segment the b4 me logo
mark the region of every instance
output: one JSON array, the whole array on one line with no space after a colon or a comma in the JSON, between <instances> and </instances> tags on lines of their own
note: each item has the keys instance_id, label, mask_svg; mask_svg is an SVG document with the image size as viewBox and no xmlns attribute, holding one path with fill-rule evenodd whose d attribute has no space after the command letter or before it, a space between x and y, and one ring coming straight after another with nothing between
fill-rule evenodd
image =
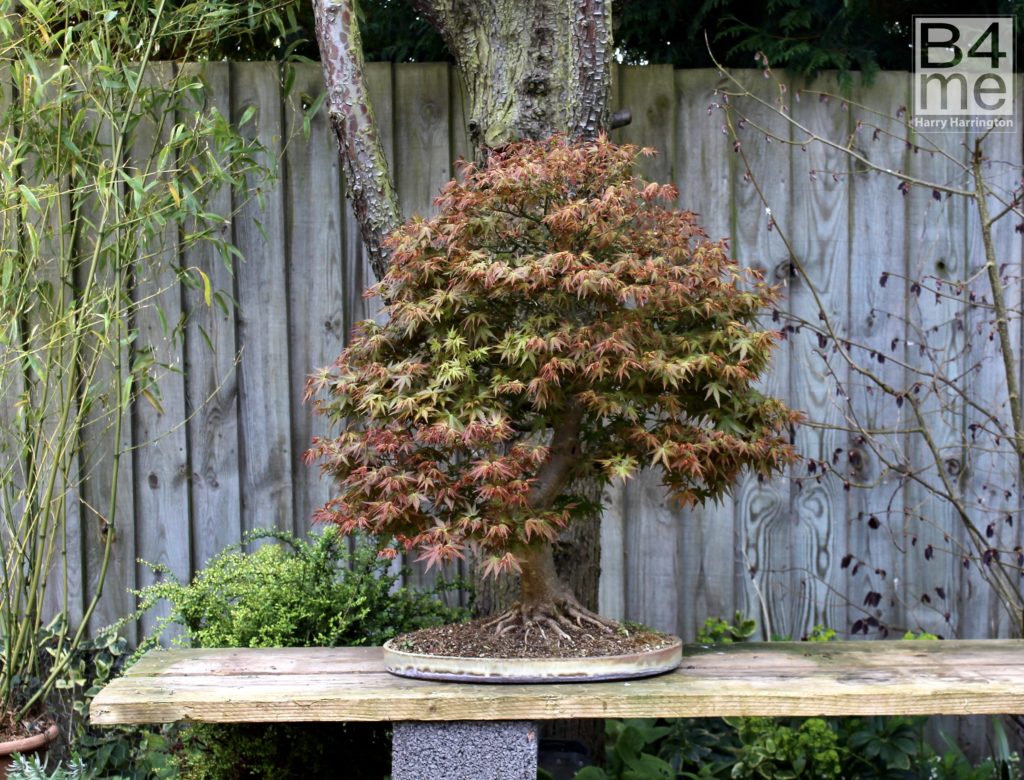
<instances>
[{"instance_id":1,"label":"b4 me logo","mask_svg":"<svg viewBox=\"0 0 1024 780\"><path fill-rule=\"evenodd\" d=\"M1014 20L1012 16L956 16L948 17L914 16L913 124L921 129L954 131L964 128L1014 130L1015 106L1014 61Z\"/></svg>"}]
</instances>

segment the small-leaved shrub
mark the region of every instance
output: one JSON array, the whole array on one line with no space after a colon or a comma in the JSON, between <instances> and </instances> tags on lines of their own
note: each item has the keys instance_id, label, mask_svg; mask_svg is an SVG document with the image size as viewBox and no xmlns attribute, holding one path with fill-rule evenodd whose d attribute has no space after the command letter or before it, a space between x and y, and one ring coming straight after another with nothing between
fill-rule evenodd
<instances>
[{"instance_id":1,"label":"small-leaved shrub","mask_svg":"<svg viewBox=\"0 0 1024 780\"><path fill-rule=\"evenodd\" d=\"M166 602L171 609L139 649L152 649L170 628L177 627L174 644L198 647L281 647L377 645L402 632L468 618L468 609L447 607L438 596L461 583L443 583L430 592L397 587L398 575L390 571L389 562L378 557L378 548L364 539L350 552L348 542L331 526L306 541L286 533L262 530L247 535L243 543L256 549L234 546L218 554L188 583L178 582L168 570L154 566L164 579L139 591L140 614ZM345 778L380 780L390 769L390 730L379 724L329 724L194 724L161 731L123 730L112 736L108 730L86 730L76 742L80 753L97 776L136 780L179 777L189 780L240 780L244 778L329 777L337 776L339 756L345 756ZM100 651L79 672L94 684L86 699L109 678L114 662L124 651L124 645L102 639Z\"/></svg>"}]
</instances>

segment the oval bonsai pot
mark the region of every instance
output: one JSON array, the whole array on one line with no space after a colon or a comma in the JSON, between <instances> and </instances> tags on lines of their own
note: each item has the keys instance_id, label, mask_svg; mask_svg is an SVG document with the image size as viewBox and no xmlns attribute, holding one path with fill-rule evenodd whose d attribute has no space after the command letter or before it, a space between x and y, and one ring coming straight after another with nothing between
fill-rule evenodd
<instances>
[{"instance_id":1,"label":"oval bonsai pot","mask_svg":"<svg viewBox=\"0 0 1024 780\"><path fill-rule=\"evenodd\" d=\"M493 683L549 683L621 680L652 676L672 671L680 665L682 657L682 642L677 636L667 645L651 650L623 655L578 657L516 658L468 657L411 652L400 649L402 636L386 642L383 648L385 667L390 673L408 678L460 682Z\"/></svg>"}]
</instances>

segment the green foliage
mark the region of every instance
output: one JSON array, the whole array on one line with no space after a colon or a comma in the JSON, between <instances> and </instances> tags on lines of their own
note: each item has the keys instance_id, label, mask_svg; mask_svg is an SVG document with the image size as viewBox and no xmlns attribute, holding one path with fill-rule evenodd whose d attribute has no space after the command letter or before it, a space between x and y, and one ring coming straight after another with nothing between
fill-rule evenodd
<instances>
[{"instance_id":1,"label":"green foliage","mask_svg":"<svg viewBox=\"0 0 1024 780\"><path fill-rule=\"evenodd\" d=\"M280 544L264 544L247 553L241 545L229 547L210 560L188 585L178 582L165 568L154 567L165 578L139 592L141 611L149 610L162 601L170 603L171 612L161 623L180 625L185 632L175 640L200 647L283 647L377 645L399 633L467 618L467 610L448 608L432 593L396 588L397 575L388 572L388 563L371 544L359 544L351 554L347 542L335 527L328 527L307 542L287 533L260 529L245 535L245 544L273 539Z\"/></svg>"},{"instance_id":2,"label":"green foliage","mask_svg":"<svg viewBox=\"0 0 1024 780\"><path fill-rule=\"evenodd\" d=\"M241 545L229 548L211 559L189 584L179 583L163 569L165 579L138 592L143 611L168 601L171 611L147 642L154 643L163 629L173 624L184 630L174 641L202 647L283 647L379 644L400 633L468 618L468 609L446 607L437 597L461 583L440 584L434 591L424 593L396 586L397 578L373 545L363 542L352 552L336 528L328 527L308 541L280 532L261 530L246 535L245 544L273 541L246 552ZM346 755L345 776L354 780L377 780L389 770L390 730L379 724L244 725L196 725L174 732L179 759L175 770L190 780L231 780L235 778L326 777L337 775L339 755ZM163 736L147 733L148 741Z\"/></svg>"},{"instance_id":3,"label":"green foliage","mask_svg":"<svg viewBox=\"0 0 1024 780\"><path fill-rule=\"evenodd\" d=\"M480 549L487 573L517 570L526 550L551 543L575 515L580 499L570 488L583 478L603 482L627 478L645 465L659 466L666 488L680 501L693 502L720 495L744 467L768 475L790 461L789 428L797 416L756 389L756 380L766 368L778 334L762 328L757 318L776 293L730 259L725 243L709 241L692 213L675 210L676 189L639 180L632 172L640 150L603 139L575 144L563 138L511 144L442 189L433 219L411 221L391 235L392 264L376 291L386 302L386 323L366 322L332 368L322 370L310 381L309 392L340 432L335 438L317 440L309 455L337 482L339 494L316 515L349 533L368 532L394 537L408 549L417 548L429 565L462 557L468 544Z\"/></svg>"},{"instance_id":4,"label":"green foliage","mask_svg":"<svg viewBox=\"0 0 1024 780\"><path fill-rule=\"evenodd\" d=\"M13 764L7 771L7 780L87 780L94 776L80 759L73 759L65 766L60 764L52 770L48 770L45 763L36 755L28 758L16 754L13 758Z\"/></svg>"},{"instance_id":5,"label":"green foliage","mask_svg":"<svg viewBox=\"0 0 1024 780\"><path fill-rule=\"evenodd\" d=\"M750 717L726 721L737 729L741 744L731 774L735 778L774 778L778 780L793 780L797 778L832 778L849 777L843 774L837 735L822 718L810 718L793 725L784 725L773 719Z\"/></svg>"},{"instance_id":6,"label":"green foliage","mask_svg":"<svg viewBox=\"0 0 1024 780\"><path fill-rule=\"evenodd\" d=\"M805 637L805 641L814 642L827 642L836 640L837 635L835 630L817 623L812 629L809 635Z\"/></svg>"},{"instance_id":7,"label":"green foliage","mask_svg":"<svg viewBox=\"0 0 1024 780\"><path fill-rule=\"evenodd\" d=\"M184 325L158 309L162 293L183 283L202 291L208 306L215 297L205 272L177 265L182 253L206 243L229 264L237 253L224 232L231 216L209 212L210 195L224 187L258 192L270 173L263 150L208 104L201 74L183 69L158 71L154 61L174 36L189 42L180 54L202 54L191 45L215 27L217 16L203 16L198 5L139 2L88 3L81 0L0 1L0 237L0 708L22 717L40 708L68 673L97 601L87 601L80 625L71 629L59 620L60 635L44 629L42 618L48 585L63 584L69 530L99 541L91 587L99 593L119 525L132 519L118 516L117 479L99 496L82 487L84 476L118 472L122 457L129 457L121 431L133 404L142 403L162 411L157 378L174 367L161 364L159 344L144 341L139 323L157 323L158 341L174 339Z\"/></svg>"},{"instance_id":8,"label":"green foliage","mask_svg":"<svg viewBox=\"0 0 1024 780\"><path fill-rule=\"evenodd\" d=\"M756 630L756 621L747 617L741 612L737 610L731 623L722 618L710 617L706 619L701 629L698 631L696 641L701 644L730 644L736 642L743 642L751 638Z\"/></svg>"}]
</instances>

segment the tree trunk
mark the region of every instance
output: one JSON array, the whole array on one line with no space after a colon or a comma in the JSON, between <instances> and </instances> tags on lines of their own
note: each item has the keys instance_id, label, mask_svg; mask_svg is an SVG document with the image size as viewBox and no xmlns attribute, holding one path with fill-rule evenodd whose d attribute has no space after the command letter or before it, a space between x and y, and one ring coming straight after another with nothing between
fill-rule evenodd
<instances>
[{"instance_id":1,"label":"tree trunk","mask_svg":"<svg viewBox=\"0 0 1024 780\"><path fill-rule=\"evenodd\" d=\"M611 83L610 70L612 53L611 0L414 0L414 4L436 27L454 55L469 96L468 132L478 150L500 147L515 139L543 139L559 132L573 137L592 138L607 126Z\"/></svg>"},{"instance_id":2,"label":"tree trunk","mask_svg":"<svg viewBox=\"0 0 1024 780\"><path fill-rule=\"evenodd\" d=\"M412 0L413 5L437 27L455 58L467 90L470 105L467 128L479 158L515 139L544 139L559 133L575 138L592 139L609 124L612 42L611 0ZM389 259L380 239L401 221L363 80L361 51L352 0L313 0L332 123L337 133L356 214L375 272L380 278ZM555 553L568 577L568 584L584 607L596 611L599 568L599 511L591 517L578 519L561 539ZM487 614L502 610L515 600L518 586L507 579L476 580L478 611ZM603 721L575 721L564 734L584 740L596 754L603 752ZM585 495L597 499L596 489L588 488Z\"/></svg>"}]
</instances>

